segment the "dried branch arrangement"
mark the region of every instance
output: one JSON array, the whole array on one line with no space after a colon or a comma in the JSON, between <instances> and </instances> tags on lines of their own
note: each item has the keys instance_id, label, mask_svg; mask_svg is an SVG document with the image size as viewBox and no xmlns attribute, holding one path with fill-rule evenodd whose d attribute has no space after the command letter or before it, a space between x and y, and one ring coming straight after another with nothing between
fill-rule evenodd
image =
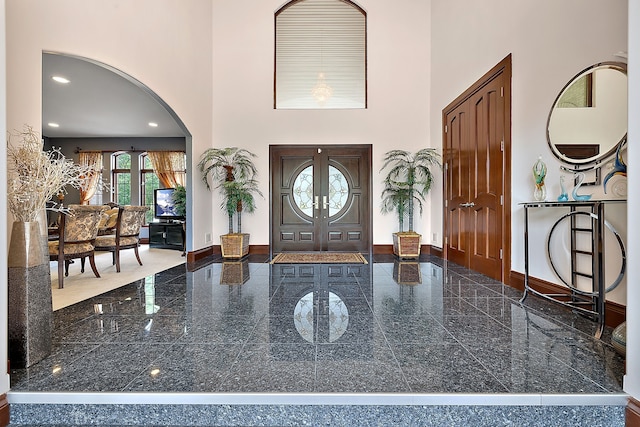
<instances>
[{"instance_id":1,"label":"dried branch arrangement","mask_svg":"<svg viewBox=\"0 0 640 427\"><path fill-rule=\"evenodd\" d=\"M7 147L8 180L7 187L9 209L14 216L16 221L25 222L35 221L39 213L46 209L57 210L52 198L60 193L66 193L66 187L79 188L84 182L86 178L97 172L94 168L79 165L66 158L57 148L44 152L40 136L30 125L25 125L23 130L9 133ZM18 144L12 144L15 139L20 139Z\"/></svg>"}]
</instances>

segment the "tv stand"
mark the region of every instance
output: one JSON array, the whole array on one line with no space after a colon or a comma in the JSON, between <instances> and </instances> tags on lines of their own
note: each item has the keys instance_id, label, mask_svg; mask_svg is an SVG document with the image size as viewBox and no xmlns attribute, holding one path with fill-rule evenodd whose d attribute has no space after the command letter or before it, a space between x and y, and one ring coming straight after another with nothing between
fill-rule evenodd
<instances>
[{"instance_id":1,"label":"tv stand","mask_svg":"<svg viewBox=\"0 0 640 427\"><path fill-rule=\"evenodd\" d=\"M182 224L182 222L174 220L161 219L158 223L159 224Z\"/></svg>"},{"instance_id":2,"label":"tv stand","mask_svg":"<svg viewBox=\"0 0 640 427\"><path fill-rule=\"evenodd\" d=\"M184 233L183 223L177 222L159 222L157 223L149 223L149 248L159 248L174 249L184 251L185 231Z\"/></svg>"}]
</instances>

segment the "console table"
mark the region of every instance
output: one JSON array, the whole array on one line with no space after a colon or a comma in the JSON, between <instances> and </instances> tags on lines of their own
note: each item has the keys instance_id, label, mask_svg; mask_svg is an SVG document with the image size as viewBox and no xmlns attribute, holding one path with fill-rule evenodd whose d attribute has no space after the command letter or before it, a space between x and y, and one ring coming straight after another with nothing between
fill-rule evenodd
<instances>
[{"instance_id":1,"label":"console table","mask_svg":"<svg viewBox=\"0 0 640 427\"><path fill-rule=\"evenodd\" d=\"M605 296L607 291L613 289L620 281L624 275L626 264L626 255L623 242L616 230L605 220L605 206L614 203L626 203L626 200L618 199L607 200L530 202L520 203L524 208L524 257L525 265L524 282L525 288L521 303L531 293L549 300L569 307L593 318L599 322L595 337L599 339L603 331L605 322ZM551 294L535 290L530 286L529 279L529 210L541 208L568 208L569 212L561 216L552 227L547 242L547 255L554 271L568 288L568 293L562 294ZM567 283L557 271L550 252L551 236L557 225L563 220L568 218L571 222L570 228L571 238L571 280ZM620 245L622 258L620 274L611 286L607 287L605 283L604 242L604 234L607 228L612 232ZM577 233L591 233L591 250L577 249L575 245ZM591 272L583 272L577 271L576 254L591 256ZM577 276L591 278L591 290L587 291L578 289L575 282ZM590 227L580 227L575 219L580 215L585 215L591 218Z\"/></svg>"}]
</instances>

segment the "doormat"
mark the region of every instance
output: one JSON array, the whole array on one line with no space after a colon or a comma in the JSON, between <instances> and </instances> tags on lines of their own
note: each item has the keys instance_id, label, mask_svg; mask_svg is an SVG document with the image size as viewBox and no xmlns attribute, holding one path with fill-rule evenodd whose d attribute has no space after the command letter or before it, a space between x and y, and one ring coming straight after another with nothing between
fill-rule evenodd
<instances>
[{"instance_id":1,"label":"doormat","mask_svg":"<svg viewBox=\"0 0 640 427\"><path fill-rule=\"evenodd\" d=\"M330 263L337 264L341 263L362 264L368 264L367 260L359 253L348 253L326 252L307 252L305 253L281 253L275 256L271 262L271 264L289 263L295 264L306 263Z\"/></svg>"}]
</instances>

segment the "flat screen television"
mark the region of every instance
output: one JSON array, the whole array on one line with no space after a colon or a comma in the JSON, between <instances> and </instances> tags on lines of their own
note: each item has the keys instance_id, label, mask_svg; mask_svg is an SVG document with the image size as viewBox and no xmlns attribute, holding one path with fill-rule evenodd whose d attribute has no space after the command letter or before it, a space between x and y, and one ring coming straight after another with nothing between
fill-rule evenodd
<instances>
[{"instance_id":1,"label":"flat screen television","mask_svg":"<svg viewBox=\"0 0 640 427\"><path fill-rule=\"evenodd\" d=\"M162 189L154 189L154 217L161 221L165 221L184 220L184 216L178 214L173 197L174 188L166 188Z\"/></svg>"}]
</instances>

